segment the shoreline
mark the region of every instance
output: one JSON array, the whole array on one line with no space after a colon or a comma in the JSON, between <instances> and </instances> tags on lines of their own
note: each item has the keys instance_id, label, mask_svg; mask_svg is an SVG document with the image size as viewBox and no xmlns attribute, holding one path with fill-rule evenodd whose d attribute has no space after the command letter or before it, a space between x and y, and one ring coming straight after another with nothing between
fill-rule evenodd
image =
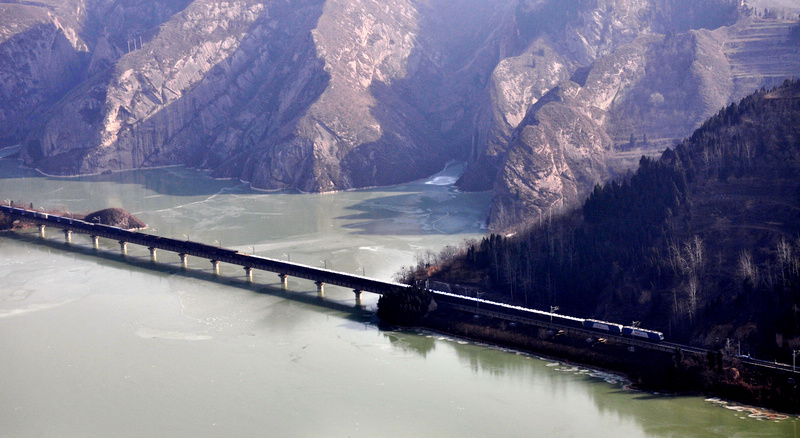
<instances>
[{"instance_id":1,"label":"shoreline","mask_svg":"<svg viewBox=\"0 0 800 438\"><path fill-rule=\"evenodd\" d=\"M799 395L795 383L795 390L786 394L771 381L776 376L750 369L744 364L734 359L727 360L724 370L717 372L714 364L707 364L704 357L694 357L688 354L679 359L669 353L641 351L629 352L625 346L602 342L597 338L582 339L549 333L543 329L520 324L509 330L506 323L488 318L480 318L481 323L476 323L472 317L461 312L449 310L442 312L438 310L427 315L411 329L422 333L435 334L464 340L476 344L587 368L619 377L628 383L623 386L629 390L676 396L697 396L722 405L734 405L749 412L756 418L767 415L782 419L800 418L800 403L796 402ZM715 379L711 380L703 387L698 387L699 383L711 378L718 373ZM730 379L730 375L736 375L737 379ZM750 379L750 383L745 383L744 378Z\"/></svg>"},{"instance_id":2,"label":"shoreline","mask_svg":"<svg viewBox=\"0 0 800 438\"><path fill-rule=\"evenodd\" d=\"M219 181L237 181L241 184L256 192L271 194L283 192L291 193L323 195L354 191L396 187L404 184L417 183L428 184L429 181L447 171L450 167L458 165L466 165L466 161L451 160L447 162L441 170L427 176L403 182L386 185L376 185L326 191L312 192L305 191L298 188L261 188L253 186L251 181L236 177L214 177L210 175L213 170L188 166L184 164L171 164L159 166L112 170L108 169L98 172L67 174L51 174L37 167L30 166L22 159L11 154L7 156L0 156L0 160L19 161L19 168L30 170L44 177L59 179L73 179L121 173L176 168L184 168L207 174L208 179ZM443 186L453 187L456 191L460 191L454 182L449 184L443 184ZM20 146L16 145L0 149L0 152ZM463 171L452 177L456 180L462 175ZM490 192L493 190L487 190L483 192Z\"/></svg>"}]
</instances>

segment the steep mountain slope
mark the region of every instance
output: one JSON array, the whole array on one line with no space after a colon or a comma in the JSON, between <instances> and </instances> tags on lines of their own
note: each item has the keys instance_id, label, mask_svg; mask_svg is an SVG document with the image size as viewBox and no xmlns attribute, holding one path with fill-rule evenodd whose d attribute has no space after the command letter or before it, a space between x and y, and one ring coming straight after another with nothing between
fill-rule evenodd
<instances>
[{"instance_id":1,"label":"steep mountain slope","mask_svg":"<svg viewBox=\"0 0 800 438\"><path fill-rule=\"evenodd\" d=\"M181 163L213 169L216 176L242 178L261 188L324 191L394 183L430 174L459 153L458 142L468 125L481 82L474 77L489 74L500 54L503 37L495 34L510 3L501 1L471 1L456 8L449 2L306 1L293 3L244 1L230 4L196 0L159 27L145 32L144 44L117 59L110 68L89 77L41 118L41 127L27 138L26 159L47 173L86 173Z\"/></svg>"},{"instance_id":2,"label":"steep mountain slope","mask_svg":"<svg viewBox=\"0 0 800 438\"><path fill-rule=\"evenodd\" d=\"M80 80L80 73L88 58L87 46L76 36L76 30L71 24L75 22L75 17L63 10L56 16L45 8L22 5L0 3L0 142L7 143L18 140L26 134L26 119L43 106L50 104L64 94Z\"/></svg>"},{"instance_id":3,"label":"steep mountain slope","mask_svg":"<svg viewBox=\"0 0 800 438\"><path fill-rule=\"evenodd\" d=\"M678 340L721 349L726 338L741 341L743 350L788 361L787 348L800 348L800 222L800 81L788 81L776 89L760 91L722 110L673 149L667 149L658 161L642 157L638 171L623 180L596 187L582 208L556 218L544 217L540 224L509 238L495 235L468 246L461 255L434 267L422 267L414 274L448 282L467 283L483 288L495 299L514 301L542 309L557 304L564 313L627 323L634 320Z\"/></svg>"},{"instance_id":4,"label":"steep mountain slope","mask_svg":"<svg viewBox=\"0 0 800 438\"><path fill-rule=\"evenodd\" d=\"M612 50L596 43L598 57L582 68L579 59L591 60L589 49L559 49L561 42L540 38L520 57L530 61L513 63L504 60L492 76L490 104L484 114L485 138L479 136L472 153L473 160L459 183L466 190L494 189L496 193L489 223L495 229L514 227L581 201L595 183L626 172L642 154L654 154L679 141L721 107L762 86L771 86L800 73L800 54L787 36L792 22L745 17L731 27L661 34L650 28L642 29L642 20L625 21L626 17L652 13L652 8L630 11L611 6L609 1L604 13L583 20L576 34L603 35L597 41L619 40ZM585 117L558 117L544 124L546 106L536 102L556 87L562 90L574 90L572 103ZM531 72L541 70L544 64L552 73L544 81ZM546 130L549 134L519 135L529 129ZM521 119L519 109L532 100L527 116ZM564 106L563 98L547 105ZM537 121L532 128L519 120ZM517 100L517 105L508 105L509 98ZM571 155L557 152L571 149ZM563 53L559 58L551 53Z\"/></svg>"},{"instance_id":5,"label":"steep mountain slope","mask_svg":"<svg viewBox=\"0 0 800 438\"><path fill-rule=\"evenodd\" d=\"M215 177L239 178L259 188L327 191L395 183L429 175L453 158L470 162L458 185L465 190L495 190L496 196L489 221L498 230L533 220L579 202L597 182L629 170L641 154L653 154L681 138L720 107L754 89L800 72L800 55L785 37L791 22L750 17L737 0L391 0L216 1L212 0L50 0L26 3L0 3L0 143L23 143L22 157L30 165L52 174L75 174L179 164L210 169Z\"/></svg>"},{"instance_id":6,"label":"steep mountain slope","mask_svg":"<svg viewBox=\"0 0 800 438\"><path fill-rule=\"evenodd\" d=\"M32 122L47 108L66 95L84 80L106 69L143 36L147 30L158 25L188 4L189 0L140 0L123 2L110 0L47 0L36 2L0 2L0 143L9 144L23 139L32 128Z\"/></svg>"}]
</instances>

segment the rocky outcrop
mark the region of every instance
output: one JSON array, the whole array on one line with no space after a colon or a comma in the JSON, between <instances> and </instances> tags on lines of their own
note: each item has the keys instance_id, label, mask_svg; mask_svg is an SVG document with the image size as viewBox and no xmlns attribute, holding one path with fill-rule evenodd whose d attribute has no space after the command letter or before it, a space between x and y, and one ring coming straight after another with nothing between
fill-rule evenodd
<instances>
[{"instance_id":1,"label":"rocky outcrop","mask_svg":"<svg viewBox=\"0 0 800 438\"><path fill-rule=\"evenodd\" d=\"M579 86L572 84L564 88L556 87L537 102L513 134L508 153L500 169L495 186L497 190L490 214L490 223L498 227L506 228L547 219L554 209L560 209L582 201L587 187L592 187L596 182L608 179L607 156L613 148L612 141L593 119L591 114L586 114L582 105Z\"/></svg>"},{"instance_id":2,"label":"rocky outcrop","mask_svg":"<svg viewBox=\"0 0 800 438\"><path fill-rule=\"evenodd\" d=\"M143 229L147 227L147 225L130 213L123 209L119 208L108 208L87 214L83 220L89 222L103 224L129 230L132 229Z\"/></svg>"}]
</instances>

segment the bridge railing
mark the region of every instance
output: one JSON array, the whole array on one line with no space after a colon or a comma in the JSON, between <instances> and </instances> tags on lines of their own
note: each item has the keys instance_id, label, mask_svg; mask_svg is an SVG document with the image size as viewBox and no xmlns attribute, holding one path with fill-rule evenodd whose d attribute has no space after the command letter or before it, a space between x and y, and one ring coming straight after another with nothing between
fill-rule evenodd
<instances>
[{"instance_id":1,"label":"bridge railing","mask_svg":"<svg viewBox=\"0 0 800 438\"><path fill-rule=\"evenodd\" d=\"M392 289L409 287L407 285L368 278L363 276L304 265L299 263L285 261L238 252L238 251L197 242L153 235L46 213L9 206L0 205L0 212L39 225L52 226L65 230L178 253L241 266L310 280L379 294L383 294ZM547 329L564 330L596 337L598 333L576 327L556 324L541 320L480 308L474 305L466 296L463 303L449 301L440 305L458 310L527 324L531 324ZM657 343L604 333L601 336L623 343L644 348L670 352L683 347L676 344Z\"/></svg>"},{"instance_id":2,"label":"bridge railing","mask_svg":"<svg viewBox=\"0 0 800 438\"><path fill-rule=\"evenodd\" d=\"M243 253L234 250L193 241L176 239L154 235L47 213L8 206L0 206L0 211L11 216L40 225L51 226L77 233L86 234L138 245L207 259L314 281L378 294L382 294L393 288L403 288L407 285L379 280L353 274L315 267L307 265Z\"/></svg>"}]
</instances>

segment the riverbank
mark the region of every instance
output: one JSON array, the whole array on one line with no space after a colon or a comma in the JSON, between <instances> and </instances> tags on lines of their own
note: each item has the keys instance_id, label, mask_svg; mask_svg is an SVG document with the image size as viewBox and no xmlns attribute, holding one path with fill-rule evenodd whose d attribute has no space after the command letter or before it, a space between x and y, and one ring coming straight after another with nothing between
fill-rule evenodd
<instances>
[{"instance_id":1,"label":"riverbank","mask_svg":"<svg viewBox=\"0 0 800 438\"><path fill-rule=\"evenodd\" d=\"M473 314L445 309L439 309L426 315L418 325L422 328L466 339L585 365L626 375L635 389L678 394L702 394L795 415L800 414L800 393L797 382L782 374L756 369L736 359L716 354L706 356L680 352L674 354L633 348L597 337L585 338L523 324L516 324L490 317L475 318Z\"/></svg>"}]
</instances>

